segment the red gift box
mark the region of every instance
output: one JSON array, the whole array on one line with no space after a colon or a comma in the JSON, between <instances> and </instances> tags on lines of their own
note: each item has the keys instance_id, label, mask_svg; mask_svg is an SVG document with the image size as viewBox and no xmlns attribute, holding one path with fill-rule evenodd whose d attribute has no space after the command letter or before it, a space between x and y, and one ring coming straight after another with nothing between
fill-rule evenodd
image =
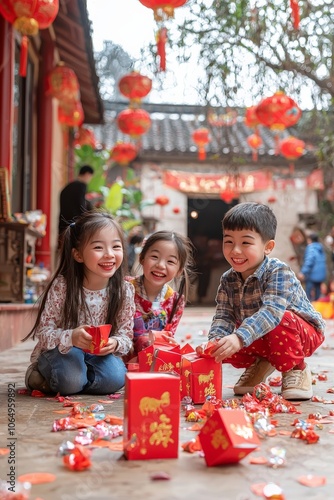
<instances>
[{"instance_id":1,"label":"red gift box","mask_svg":"<svg viewBox=\"0 0 334 500\"><path fill-rule=\"evenodd\" d=\"M181 352L179 346L166 346L159 345L159 348L154 344L139 352L138 355L139 371L144 372L150 371L151 372L173 372L180 373L181 367Z\"/></svg>"},{"instance_id":2,"label":"red gift box","mask_svg":"<svg viewBox=\"0 0 334 500\"><path fill-rule=\"evenodd\" d=\"M138 460L174 458L178 458L179 442L180 408L180 378L177 374L157 373L141 373L127 372L125 383L124 414L123 440L125 457L130 460Z\"/></svg>"},{"instance_id":3,"label":"red gift box","mask_svg":"<svg viewBox=\"0 0 334 500\"><path fill-rule=\"evenodd\" d=\"M92 326L86 329L88 333L92 336L92 339L90 349L85 350L83 351L92 354L98 354L101 348L107 344L112 326L112 325L108 324L97 326Z\"/></svg>"},{"instance_id":4,"label":"red gift box","mask_svg":"<svg viewBox=\"0 0 334 500\"><path fill-rule=\"evenodd\" d=\"M182 356L181 373L181 397L190 396L194 404L203 404L208 396L214 396L218 399L222 398L222 363L216 363L215 359L211 357L200 357L195 353L189 353Z\"/></svg>"},{"instance_id":5,"label":"red gift box","mask_svg":"<svg viewBox=\"0 0 334 500\"><path fill-rule=\"evenodd\" d=\"M260 443L250 419L245 411L238 409L218 409L213 414L206 422L199 433L199 439L201 443L207 466L212 466L222 464L228 464L238 462L258 447Z\"/></svg>"}]
</instances>

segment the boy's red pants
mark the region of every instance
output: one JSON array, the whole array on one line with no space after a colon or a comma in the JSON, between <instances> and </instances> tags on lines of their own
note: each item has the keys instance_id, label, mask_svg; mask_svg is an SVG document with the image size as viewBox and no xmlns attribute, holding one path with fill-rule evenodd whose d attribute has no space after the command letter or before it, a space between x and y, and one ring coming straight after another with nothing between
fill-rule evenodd
<instances>
[{"instance_id":1,"label":"boy's red pants","mask_svg":"<svg viewBox=\"0 0 334 500\"><path fill-rule=\"evenodd\" d=\"M266 334L261 338L253 342L250 346L243 348L238 352L232 356L223 360L223 363L229 363L238 368L247 368L253 364L258 357L265 358L280 372L286 372L303 362L304 358L311 356L314 351L321 345L324 340L324 335L316 330L313 326L306 322L296 314L290 311L286 311L280 324L274 329Z\"/></svg>"}]
</instances>

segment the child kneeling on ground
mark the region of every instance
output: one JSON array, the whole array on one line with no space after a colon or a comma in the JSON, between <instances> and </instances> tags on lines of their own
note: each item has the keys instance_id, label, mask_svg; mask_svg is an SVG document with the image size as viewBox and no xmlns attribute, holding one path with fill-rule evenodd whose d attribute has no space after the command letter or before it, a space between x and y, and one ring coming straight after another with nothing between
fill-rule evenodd
<instances>
[{"instance_id":1,"label":"child kneeling on ground","mask_svg":"<svg viewBox=\"0 0 334 500\"><path fill-rule=\"evenodd\" d=\"M234 387L234 394L239 395L253 392L254 386L262 382L276 369L282 373L282 396L288 400L306 400L312 397L312 382L310 369L303 359L310 356L324 341L325 322L309 301L299 280L288 265L276 258L268 257L274 248L277 223L274 213L267 205L251 202L237 204L227 212L223 220L223 253L231 268L222 275L216 297L216 310L213 318L208 337L217 344L212 353L217 362L229 363L238 368L247 368Z\"/></svg>"}]
</instances>

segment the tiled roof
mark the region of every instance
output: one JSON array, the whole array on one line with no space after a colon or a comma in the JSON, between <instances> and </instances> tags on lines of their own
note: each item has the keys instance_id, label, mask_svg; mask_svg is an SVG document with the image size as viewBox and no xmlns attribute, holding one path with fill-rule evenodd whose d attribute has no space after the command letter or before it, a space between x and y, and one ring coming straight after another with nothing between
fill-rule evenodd
<instances>
[{"instance_id":1,"label":"tiled roof","mask_svg":"<svg viewBox=\"0 0 334 500\"><path fill-rule=\"evenodd\" d=\"M258 168L264 166L278 166L283 167L288 165L288 161L280 155L275 155L275 136L268 128L259 126L259 130L263 143L262 147L258 151L258 159L256 163L252 158L252 151L247 142L247 137L255 132L244 124L244 110L237 110L237 116L234 124L226 126L213 126L206 121L207 108L198 106L143 103L141 107L150 113L152 124L150 129L141 139L141 148L137 160L142 161L188 163L199 163L204 170L204 162L198 160L197 146L192 141L191 134L197 128L206 127L210 130L211 141L206 148L207 154L206 165L215 164L228 164ZM97 137L107 148L111 148L116 142L121 141L127 142L131 139L117 128L117 116L120 111L128 107L128 101L124 102L105 102L105 125L95 128ZM295 161L295 165L305 169L305 174L316 167L316 161L311 146L300 160ZM283 138L293 135L303 140L303 138L297 130L288 129L279 136ZM206 169L210 169L209 165Z\"/></svg>"}]
</instances>

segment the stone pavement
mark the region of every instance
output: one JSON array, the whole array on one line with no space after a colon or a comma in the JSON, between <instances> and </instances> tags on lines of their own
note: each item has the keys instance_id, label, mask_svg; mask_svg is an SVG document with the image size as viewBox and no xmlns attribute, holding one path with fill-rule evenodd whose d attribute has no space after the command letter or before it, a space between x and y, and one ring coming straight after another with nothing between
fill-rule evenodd
<instances>
[{"instance_id":1,"label":"stone pavement","mask_svg":"<svg viewBox=\"0 0 334 500\"><path fill-rule=\"evenodd\" d=\"M24 374L34 342L29 341L0 353L0 449L12 445L11 455L0 455L0 477L5 481L10 471L17 477L28 472L48 472L56 475L56 481L47 484L33 485L30 494L30 500L133 500L145 498L145 500L201 500L205 498L212 500L251 500L259 498L250 488L253 484L274 482L282 488L285 500L313 499L322 500L334 498L333 458L334 454L334 418L315 430L320 437L317 444L308 444L302 440L289 437L286 432L294 429L291 424L297 418L305 420L310 414L320 413L324 417L334 411L334 403L324 403L323 400L334 401L334 395L326 393L328 389L334 387L333 372L334 350L334 321L328 321L326 340L309 361L315 379L314 392L320 402L302 402L298 405L301 415L279 413L272 417L278 422L276 436L261 438L261 448L253 452L237 464L207 468L203 457L196 453L185 453L180 446L179 459L130 461L124 459L121 452L100 448L92 450L92 468L82 472L72 472L64 467L61 457L57 455L58 448L65 441L72 441L77 431L51 432L53 421L63 415L55 412L63 410L62 404L52 399L32 397L15 392L15 439L9 436L8 419L8 389L15 386L16 391L24 386ZM191 335L190 343L197 345L205 340L214 309L189 307L185 312L178 331L178 339L182 340ZM270 466L250 463L252 457L270 457L273 447L283 448L286 453L285 465L276 469ZM231 388L242 371L223 365L223 399L233 398L233 392ZM296 478L307 475L326 477L326 484L318 487L308 487L299 483ZM188 441L197 434L187 429L190 423L185 423L181 413L180 443ZM123 398L113 402L108 413L123 416ZM169 474L171 479L164 481L153 481L151 475L159 470ZM83 404L91 404L102 398L95 396L81 396L76 399ZM326 373L328 379L321 382L318 378L319 373ZM11 470L10 457L15 460Z\"/></svg>"}]
</instances>

